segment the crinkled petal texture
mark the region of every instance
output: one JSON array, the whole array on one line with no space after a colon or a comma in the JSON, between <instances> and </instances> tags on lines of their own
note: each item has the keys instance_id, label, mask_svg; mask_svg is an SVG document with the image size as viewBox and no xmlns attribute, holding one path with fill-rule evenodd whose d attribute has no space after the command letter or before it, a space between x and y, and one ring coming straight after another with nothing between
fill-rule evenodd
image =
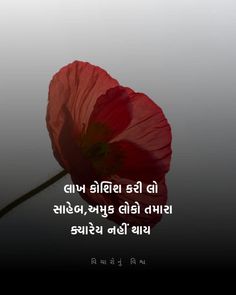
<instances>
[{"instance_id":1,"label":"crinkled petal texture","mask_svg":"<svg viewBox=\"0 0 236 295\"><path fill-rule=\"evenodd\" d=\"M150 205L165 205L167 200L167 190L165 182L165 175L169 169L171 157L171 131L170 126L161 109L150 99L145 94L137 93L128 88L120 86L116 80L111 77L102 69L83 62L74 62L61 70L54 76L49 88L49 101L47 113L47 124L52 143L54 154L59 162L71 175L73 182L77 184L86 184L86 193L81 196L92 205L114 205L116 213L108 217L119 224L123 222L138 225L155 225L162 217L158 214L144 214L144 208ZM88 186L95 181L109 180L116 184L121 184L123 189L121 194L91 194ZM145 185L150 183L154 180L158 181L159 189L158 194L141 193L143 194L125 193L125 186L140 181ZM128 215L120 214L117 208L126 201L131 205L137 200L140 205L141 213L136 215Z\"/></svg>"}]
</instances>

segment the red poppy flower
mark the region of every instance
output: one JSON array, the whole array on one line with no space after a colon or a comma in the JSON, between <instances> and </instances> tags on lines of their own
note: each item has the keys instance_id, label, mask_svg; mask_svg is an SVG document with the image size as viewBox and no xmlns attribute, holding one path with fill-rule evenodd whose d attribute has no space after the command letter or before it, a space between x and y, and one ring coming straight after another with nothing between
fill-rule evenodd
<instances>
[{"instance_id":1,"label":"red poppy flower","mask_svg":"<svg viewBox=\"0 0 236 295\"><path fill-rule=\"evenodd\" d=\"M154 180L158 180L159 190L158 194L129 194L125 193L117 194L91 194L88 188L82 197L91 204L113 204L116 212L108 217L118 223L127 222L131 224L142 224L153 225L160 220L161 215L154 214L148 215L144 214L142 209L150 204L159 205L165 205L167 198L167 190L165 182L165 175L169 169L171 154L171 129L160 107L144 94L135 92L129 88L123 87L104 70L85 62L76 61L63 68L53 76L49 89L49 100L47 112L47 125L52 143L54 155L63 168L70 173L72 180L75 184L86 184L87 189L95 180L99 181L106 180L125 186L140 181L147 185ZM118 207L126 201L132 204L137 200L141 206L141 215L121 215L118 211Z\"/></svg>"}]
</instances>

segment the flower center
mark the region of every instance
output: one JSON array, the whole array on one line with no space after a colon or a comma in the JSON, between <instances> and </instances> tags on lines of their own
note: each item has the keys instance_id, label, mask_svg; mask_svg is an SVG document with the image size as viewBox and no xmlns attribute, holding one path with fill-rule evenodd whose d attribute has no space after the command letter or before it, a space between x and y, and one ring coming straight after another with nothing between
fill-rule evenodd
<instances>
[{"instance_id":1,"label":"flower center","mask_svg":"<svg viewBox=\"0 0 236 295\"><path fill-rule=\"evenodd\" d=\"M109 150L109 145L107 143L103 142L98 142L100 143L95 143L95 144L89 147L85 153L85 154L87 158L92 160L95 161L104 157L108 154Z\"/></svg>"}]
</instances>

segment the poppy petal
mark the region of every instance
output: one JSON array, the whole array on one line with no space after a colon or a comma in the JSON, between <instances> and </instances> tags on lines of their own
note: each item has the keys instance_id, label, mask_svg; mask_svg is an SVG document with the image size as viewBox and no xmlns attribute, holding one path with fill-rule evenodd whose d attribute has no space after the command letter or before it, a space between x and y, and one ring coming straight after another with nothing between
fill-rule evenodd
<instances>
[{"instance_id":1,"label":"poppy petal","mask_svg":"<svg viewBox=\"0 0 236 295\"><path fill-rule=\"evenodd\" d=\"M76 61L64 67L57 73L53 77L50 83L49 89L47 113L46 122L47 120L47 126L51 138L54 154L60 164L64 167L63 155L61 150L61 146L59 142L62 130L71 134L71 130L66 129L65 122L70 114L70 128L76 129L77 135L81 134L82 131L86 129L91 114L95 105L97 98L106 93L107 90L120 84L114 79L104 70L87 62Z\"/></svg>"},{"instance_id":2,"label":"poppy petal","mask_svg":"<svg viewBox=\"0 0 236 295\"><path fill-rule=\"evenodd\" d=\"M144 149L139 146L135 143L125 140L120 141L109 144L112 146L111 150L120 151L121 157L119 168L116 173L118 175L123 178L136 181L141 181L145 183L151 183L155 179L161 179L165 174L165 172L162 161L155 158L150 151ZM114 156L113 158L115 163Z\"/></svg>"},{"instance_id":3,"label":"poppy petal","mask_svg":"<svg viewBox=\"0 0 236 295\"><path fill-rule=\"evenodd\" d=\"M120 142L119 145L123 146L123 149L127 151L125 166L122 170L123 174L127 170L127 176L131 177L133 172L133 176L140 174L140 178L143 175L151 176L152 171L154 176L158 175L163 176L169 169L172 151L171 148L171 129L169 124L163 113L162 109L158 106L147 96L141 93L133 93L130 101L132 116L132 120L129 126L120 134L117 137L113 138L111 142ZM131 141L134 145L130 145Z\"/></svg>"},{"instance_id":4,"label":"poppy petal","mask_svg":"<svg viewBox=\"0 0 236 295\"><path fill-rule=\"evenodd\" d=\"M95 104L94 109L90 117L88 127L86 134L89 144L93 144L99 141L107 142L122 132L130 123L132 119L131 115L130 102L132 90L121 86L117 86L108 90L106 93L98 98Z\"/></svg>"},{"instance_id":5,"label":"poppy petal","mask_svg":"<svg viewBox=\"0 0 236 295\"><path fill-rule=\"evenodd\" d=\"M79 143L78 138L78 134L73 121L69 113L65 109L65 114L66 118L62 127L58 142L60 149L60 154L58 158L61 160L60 164L70 173L73 180L78 184L84 184L89 185L93 181L99 177L88 159L86 159L82 153Z\"/></svg>"}]
</instances>

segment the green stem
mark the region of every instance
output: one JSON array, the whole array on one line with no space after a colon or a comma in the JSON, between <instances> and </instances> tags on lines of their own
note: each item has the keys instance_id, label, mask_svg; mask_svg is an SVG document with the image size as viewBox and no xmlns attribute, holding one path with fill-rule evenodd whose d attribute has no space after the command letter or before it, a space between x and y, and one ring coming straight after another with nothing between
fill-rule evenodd
<instances>
[{"instance_id":1,"label":"green stem","mask_svg":"<svg viewBox=\"0 0 236 295\"><path fill-rule=\"evenodd\" d=\"M62 171L39 186L35 188L27 193L23 195L8 205L2 209L0 211L0 219L10 211L12 210L22 203L31 198L54 183L56 182L67 174L68 173L64 170Z\"/></svg>"}]
</instances>

